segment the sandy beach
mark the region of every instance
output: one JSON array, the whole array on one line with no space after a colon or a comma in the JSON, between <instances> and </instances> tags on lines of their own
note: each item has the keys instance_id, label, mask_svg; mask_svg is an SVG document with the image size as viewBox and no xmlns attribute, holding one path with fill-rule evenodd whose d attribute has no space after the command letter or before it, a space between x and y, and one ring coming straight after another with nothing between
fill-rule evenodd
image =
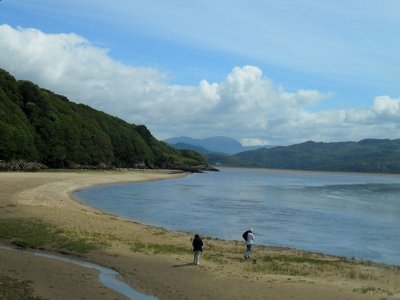
<instances>
[{"instance_id":1,"label":"sandy beach","mask_svg":"<svg viewBox=\"0 0 400 300\"><path fill-rule=\"evenodd\" d=\"M193 265L191 241L193 233L173 232L117 217L80 204L70 197L71 191L95 185L152 180L164 180L188 174L162 170L137 170L133 171L83 171L23 173L0 173L0 221L40 224L62 230L63 234L82 238L98 244L99 248L83 253L76 253L50 245L42 246L43 250L55 252L60 251L115 270L122 275L123 280L138 291L164 299L367 299L400 299L400 268L345 259L290 249L256 246L253 261L243 261L244 244L240 241L226 241L204 237L205 246L200 266ZM127 299L120 294L101 285L96 271L67 263L41 257L36 257L0 249L0 275L28 284L32 287L34 296L50 299ZM2 245L15 246L15 239L0 239Z\"/></svg>"}]
</instances>

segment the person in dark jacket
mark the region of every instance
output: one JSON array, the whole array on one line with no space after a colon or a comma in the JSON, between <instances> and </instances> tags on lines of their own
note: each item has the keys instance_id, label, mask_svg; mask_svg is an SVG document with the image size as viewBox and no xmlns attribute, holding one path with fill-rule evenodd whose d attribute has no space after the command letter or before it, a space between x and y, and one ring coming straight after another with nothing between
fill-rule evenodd
<instances>
[{"instance_id":1,"label":"person in dark jacket","mask_svg":"<svg viewBox=\"0 0 400 300\"><path fill-rule=\"evenodd\" d=\"M200 234L195 234L192 245L193 245L194 259L194 263L195 265L199 265L200 260L200 256L202 252L202 248L203 244L202 240L199 235Z\"/></svg>"}]
</instances>

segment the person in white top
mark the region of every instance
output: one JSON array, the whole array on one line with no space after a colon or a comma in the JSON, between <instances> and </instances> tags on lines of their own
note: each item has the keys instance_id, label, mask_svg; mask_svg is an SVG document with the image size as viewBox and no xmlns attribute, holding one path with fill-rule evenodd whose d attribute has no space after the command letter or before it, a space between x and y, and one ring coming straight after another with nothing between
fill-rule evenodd
<instances>
[{"instance_id":1,"label":"person in white top","mask_svg":"<svg viewBox=\"0 0 400 300\"><path fill-rule=\"evenodd\" d=\"M252 227L243 234L243 238L245 239L246 249L246 253L245 251L244 257L247 261L248 258L249 260L252 253L255 239L255 238Z\"/></svg>"}]
</instances>

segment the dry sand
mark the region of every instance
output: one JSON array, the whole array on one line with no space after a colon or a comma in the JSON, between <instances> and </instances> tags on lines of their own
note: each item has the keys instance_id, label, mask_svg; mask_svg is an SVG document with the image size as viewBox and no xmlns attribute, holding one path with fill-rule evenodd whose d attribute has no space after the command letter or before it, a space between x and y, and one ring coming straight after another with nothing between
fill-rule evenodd
<instances>
[{"instance_id":1,"label":"dry sand","mask_svg":"<svg viewBox=\"0 0 400 300\"><path fill-rule=\"evenodd\" d=\"M127 220L82 205L70 198L69 193L80 188L96 185L149 180L160 180L186 175L177 172L136 170L138 171L6 173L0 173L0 220L20 220L41 223L61 228L76 235L107 243L105 247L82 255L84 259L118 271L126 282L139 291L163 299L365 299L400 299L400 268L342 260L335 257L307 253L295 250L256 246L253 262L242 261L243 243L206 238L200 266L192 266L191 233L173 232ZM121 295L102 286L98 281L96 271L59 261L12 252L0 248L0 274L17 280L30 282L36 296L52 299L126 299ZM281 260L291 258L285 263L281 262L279 271L274 270L275 259ZM181 249L168 253L156 253L156 248ZM313 263L314 257L317 262L324 261L333 262L332 267ZM313 258L296 263L296 258ZM11 241L0 241L4 246ZM266 257L272 258L269 262Z\"/></svg>"}]
</instances>

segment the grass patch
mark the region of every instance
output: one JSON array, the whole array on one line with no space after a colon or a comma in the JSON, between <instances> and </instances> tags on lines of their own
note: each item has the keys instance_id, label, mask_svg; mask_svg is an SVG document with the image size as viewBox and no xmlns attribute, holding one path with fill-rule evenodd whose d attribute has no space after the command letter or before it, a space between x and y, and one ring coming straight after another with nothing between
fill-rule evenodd
<instances>
[{"instance_id":1,"label":"grass patch","mask_svg":"<svg viewBox=\"0 0 400 300\"><path fill-rule=\"evenodd\" d=\"M319 266L330 265L334 265L338 264L341 260L336 260L326 259L318 257L314 257L312 254L308 254L304 253L305 254L293 255L269 255L261 257L260 260L267 263L275 261L277 261L287 263L300 264L321 265Z\"/></svg>"},{"instance_id":2,"label":"grass patch","mask_svg":"<svg viewBox=\"0 0 400 300\"><path fill-rule=\"evenodd\" d=\"M130 248L132 250L130 251L137 252L145 252L146 250L146 245L142 243L138 242L136 242L132 244Z\"/></svg>"},{"instance_id":3,"label":"grass patch","mask_svg":"<svg viewBox=\"0 0 400 300\"><path fill-rule=\"evenodd\" d=\"M319 276L322 274L330 276L338 276L350 279L372 280L373 276L371 275L356 269L354 264L345 260L320 258L312 255L302 254L304 255L269 255L260 257L252 264L247 267L250 271L268 274L272 274L294 276Z\"/></svg>"},{"instance_id":4,"label":"grass patch","mask_svg":"<svg viewBox=\"0 0 400 300\"><path fill-rule=\"evenodd\" d=\"M157 254L185 254L190 253L191 249L184 247L172 245L164 244L145 244L140 242L136 242L132 244L131 245L130 249L134 252L143 252Z\"/></svg>"},{"instance_id":5,"label":"grass patch","mask_svg":"<svg viewBox=\"0 0 400 300\"><path fill-rule=\"evenodd\" d=\"M264 263L258 263L252 264L249 268L251 271L270 274L274 274L294 276L306 276L311 275L310 269L302 265L291 263L272 260L266 264Z\"/></svg>"},{"instance_id":6,"label":"grass patch","mask_svg":"<svg viewBox=\"0 0 400 300\"><path fill-rule=\"evenodd\" d=\"M92 250L98 249L103 246L101 243L96 243L85 238L74 235L63 230L54 228L38 223L30 223L13 220L0 220L0 239L10 240L14 244L18 246L30 248L47 248L61 250L65 250L80 253L85 253Z\"/></svg>"},{"instance_id":7,"label":"grass patch","mask_svg":"<svg viewBox=\"0 0 400 300\"><path fill-rule=\"evenodd\" d=\"M13 208L17 207L17 205L12 203L4 205L0 205L0 208Z\"/></svg>"},{"instance_id":8,"label":"grass patch","mask_svg":"<svg viewBox=\"0 0 400 300\"><path fill-rule=\"evenodd\" d=\"M214 254L208 253L206 252L203 257L204 257L204 259L215 262L219 264L225 264L229 263L229 260L221 255L217 253L218 254Z\"/></svg>"},{"instance_id":9,"label":"grass patch","mask_svg":"<svg viewBox=\"0 0 400 300\"><path fill-rule=\"evenodd\" d=\"M44 300L44 298L33 296L33 290L31 286L30 282L24 281L18 281L9 277L0 274L0 299L16 299L39 300Z\"/></svg>"},{"instance_id":10,"label":"grass patch","mask_svg":"<svg viewBox=\"0 0 400 300\"><path fill-rule=\"evenodd\" d=\"M366 286L368 287L357 288L359 289L354 289L355 292L361 292L362 294L379 293L384 293L390 296L394 295L394 293L389 291L390 290L375 287L373 286Z\"/></svg>"},{"instance_id":11,"label":"grass patch","mask_svg":"<svg viewBox=\"0 0 400 300\"><path fill-rule=\"evenodd\" d=\"M153 233L153 235L157 236L158 235L165 235L167 232L167 230L163 228L159 228L158 231Z\"/></svg>"}]
</instances>

